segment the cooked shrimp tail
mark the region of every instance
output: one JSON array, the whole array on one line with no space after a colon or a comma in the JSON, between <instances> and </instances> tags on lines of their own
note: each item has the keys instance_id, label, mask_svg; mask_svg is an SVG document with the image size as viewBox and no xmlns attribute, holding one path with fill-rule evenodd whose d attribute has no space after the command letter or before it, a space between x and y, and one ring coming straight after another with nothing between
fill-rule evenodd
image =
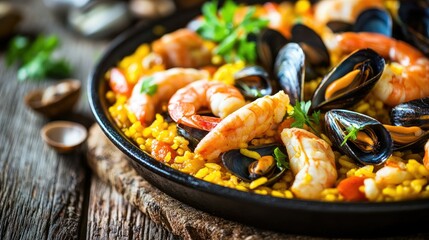
<instances>
[{"instance_id":1,"label":"cooked shrimp tail","mask_svg":"<svg viewBox=\"0 0 429 240\"><path fill-rule=\"evenodd\" d=\"M220 82L204 80L200 80L192 83L178 90L171 98L169 102L168 109L171 118L178 123L182 123L191 127L197 128L208 131L212 129L224 118L236 110L245 105L245 101L243 95L233 86ZM219 118L215 117L203 116L197 114L202 108L208 108L216 116L221 117Z\"/></svg>"},{"instance_id":2,"label":"cooked shrimp tail","mask_svg":"<svg viewBox=\"0 0 429 240\"><path fill-rule=\"evenodd\" d=\"M337 178L337 173L335 165L335 156L330 146L326 142L315 135L314 134L303 129L295 128L285 128L281 133L281 138L286 147L290 162L291 169L295 176L295 179L291 188L291 190L298 198L309 199L319 199L322 191L326 188L333 186Z\"/></svg>"},{"instance_id":3,"label":"cooked shrimp tail","mask_svg":"<svg viewBox=\"0 0 429 240\"><path fill-rule=\"evenodd\" d=\"M289 98L282 90L273 96L267 96L257 99L234 112L224 119L200 141L195 150L195 152L199 154L208 160L216 160L220 154L229 150L240 148L241 144L246 144L251 140L256 137L263 135L266 131L275 127L282 121L286 113L287 106L289 103Z\"/></svg>"},{"instance_id":4,"label":"cooked shrimp tail","mask_svg":"<svg viewBox=\"0 0 429 240\"><path fill-rule=\"evenodd\" d=\"M128 110L134 114L140 122L144 125L151 123L155 117L155 112L160 110L162 104L168 101L173 94L179 89L194 81L207 78L209 74L205 71L192 69L178 68L173 68L162 72L158 72L150 76L147 76L139 80L139 81L134 87L130 98L127 104ZM149 80L150 80L152 84L157 86L156 92L150 94L142 92L142 85Z\"/></svg>"}]
</instances>

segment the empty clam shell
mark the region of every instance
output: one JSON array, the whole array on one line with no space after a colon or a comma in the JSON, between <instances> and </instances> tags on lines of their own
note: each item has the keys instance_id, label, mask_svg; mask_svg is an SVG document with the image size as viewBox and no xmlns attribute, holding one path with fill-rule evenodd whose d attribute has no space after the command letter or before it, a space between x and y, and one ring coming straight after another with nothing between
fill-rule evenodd
<instances>
[{"instance_id":1,"label":"empty clam shell","mask_svg":"<svg viewBox=\"0 0 429 240\"><path fill-rule=\"evenodd\" d=\"M87 131L85 127L80 124L74 122L64 121L56 121L46 124L41 130L41 135L43 140L51 147L55 150L60 153L65 153L70 152L80 147L82 143L86 140L87 136Z\"/></svg>"},{"instance_id":2,"label":"empty clam shell","mask_svg":"<svg viewBox=\"0 0 429 240\"><path fill-rule=\"evenodd\" d=\"M25 97L25 102L27 106L36 112L47 117L55 117L60 115L71 110L79 99L81 88L81 81L73 79L69 79L50 86L45 89L37 89L28 93Z\"/></svg>"}]
</instances>

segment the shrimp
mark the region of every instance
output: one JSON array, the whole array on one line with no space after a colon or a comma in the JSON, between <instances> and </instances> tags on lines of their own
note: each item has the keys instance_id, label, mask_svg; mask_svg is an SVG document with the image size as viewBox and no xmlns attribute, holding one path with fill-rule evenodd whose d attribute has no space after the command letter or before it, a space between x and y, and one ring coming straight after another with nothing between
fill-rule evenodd
<instances>
[{"instance_id":1,"label":"shrimp","mask_svg":"<svg viewBox=\"0 0 429 240\"><path fill-rule=\"evenodd\" d=\"M315 22L325 25L327 22L335 20L347 22L351 23L355 21L358 15L364 10L370 8L383 8L383 1L381 0L329 0L325 1L321 1L316 4L314 10L314 14Z\"/></svg>"},{"instance_id":2,"label":"shrimp","mask_svg":"<svg viewBox=\"0 0 429 240\"><path fill-rule=\"evenodd\" d=\"M238 89L230 85L221 82L204 80L200 80L192 83L178 90L171 98L168 105L168 110L171 117L174 121L193 127L209 131L215 127L222 119L236 110L245 105L245 101L243 96ZM197 111L204 107L209 107L212 113L221 118L197 115Z\"/></svg>"},{"instance_id":3,"label":"shrimp","mask_svg":"<svg viewBox=\"0 0 429 240\"><path fill-rule=\"evenodd\" d=\"M291 170L295 175L295 179L291 187L291 190L297 197L305 199L319 199L322 191L326 188L333 186L337 178L337 173L335 163L335 156L330 146L323 140L319 138L314 134L303 129L295 128L284 128L281 134L281 138L286 147L289 157Z\"/></svg>"},{"instance_id":4,"label":"shrimp","mask_svg":"<svg viewBox=\"0 0 429 240\"><path fill-rule=\"evenodd\" d=\"M390 161L388 160L385 164L385 166L379 169L376 173L375 178L375 182L380 186L394 185L399 184L403 182L412 178L412 176L407 170L406 172L406 167L404 163L402 162L396 162Z\"/></svg>"},{"instance_id":5,"label":"shrimp","mask_svg":"<svg viewBox=\"0 0 429 240\"><path fill-rule=\"evenodd\" d=\"M267 96L257 99L234 112L224 119L211 131L201 140L195 149L195 153L199 154L207 160L216 160L220 154L229 150L239 148L254 138L263 135L266 131L274 128L281 122L286 113L287 106L289 103L289 98L282 90L273 96Z\"/></svg>"},{"instance_id":6,"label":"shrimp","mask_svg":"<svg viewBox=\"0 0 429 240\"><path fill-rule=\"evenodd\" d=\"M211 53L209 49L205 46L203 40L199 35L192 31L188 29L180 29L172 33L167 34L162 37L158 40L154 41L152 45L153 52L161 56L167 68L176 67L181 67L194 68L207 65L211 62Z\"/></svg>"},{"instance_id":7,"label":"shrimp","mask_svg":"<svg viewBox=\"0 0 429 240\"><path fill-rule=\"evenodd\" d=\"M162 104L170 99L171 96L179 89L196 80L208 78L209 76L208 72L200 70L180 68L173 68L162 72L158 72L150 76L140 79L134 87L130 98L127 103L128 110L134 114L140 122L144 125L151 123L154 119L156 111L160 109ZM143 83L148 80L157 86L157 89L155 93L151 95L141 92Z\"/></svg>"},{"instance_id":8,"label":"shrimp","mask_svg":"<svg viewBox=\"0 0 429 240\"><path fill-rule=\"evenodd\" d=\"M342 52L351 52L357 49L364 48L371 48L385 58L398 63L402 66L399 72L394 73L390 68L386 67L380 79L374 88L373 93L381 100L388 105L392 107L404 102L429 96L429 88L427 79L429 79L429 60L419 51L405 42L393 39L377 33L359 33L348 32L337 35L338 46Z\"/></svg>"},{"instance_id":9,"label":"shrimp","mask_svg":"<svg viewBox=\"0 0 429 240\"><path fill-rule=\"evenodd\" d=\"M424 147L425 155L424 153L423 163L425 167L425 168L429 170L429 140L428 140Z\"/></svg>"}]
</instances>

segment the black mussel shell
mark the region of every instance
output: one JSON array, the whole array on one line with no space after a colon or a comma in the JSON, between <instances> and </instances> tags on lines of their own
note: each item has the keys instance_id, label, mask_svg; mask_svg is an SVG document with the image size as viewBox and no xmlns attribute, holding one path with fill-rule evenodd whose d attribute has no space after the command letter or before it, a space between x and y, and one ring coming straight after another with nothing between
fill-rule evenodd
<instances>
[{"instance_id":1,"label":"black mussel shell","mask_svg":"<svg viewBox=\"0 0 429 240\"><path fill-rule=\"evenodd\" d=\"M236 73L234 76L235 81L235 85L240 91L246 99L254 100L255 99L262 96L271 95L273 92L272 86L269 78L269 74L265 70L265 69L259 66L250 66L244 68Z\"/></svg>"},{"instance_id":2,"label":"black mussel shell","mask_svg":"<svg viewBox=\"0 0 429 240\"><path fill-rule=\"evenodd\" d=\"M338 20L332 20L327 23L328 28L330 28L333 33L349 32L353 31L353 24L346 22Z\"/></svg>"},{"instance_id":3,"label":"black mussel shell","mask_svg":"<svg viewBox=\"0 0 429 240\"><path fill-rule=\"evenodd\" d=\"M370 32L382 34L391 38L392 34L392 20L390 14L385 10L380 9L376 8L371 8L364 11L359 14L353 27L353 32Z\"/></svg>"},{"instance_id":4,"label":"black mussel shell","mask_svg":"<svg viewBox=\"0 0 429 240\"><path fill-rule=\"evenodd\" d=\"M312 109L315 110L317 109L325 111L330 109L339 108L344 108L352 106L366 96L374 86L381 76L385 65L385 60L374 51L371 49L360 49L352 53L331 70L322 80L314 92L312 99ZM343 89L336 91L334 95L329 99L325 99L325 93L329 85L352 71L356 69L361 69L362 71L354 81Z\"/></svg>"},{"instance_id":5,"label":"black mussel shell","mask_svg":"<svg viewBox=\"0 0 429 240\"><path fill-rule=\"evenodd\" d=\"M328 67L330 64L330 56L328 51L323 41L319 35L313 30L305 25L301 24L295 24L291 30L292 37L291 41L294 42L299 43L301 47L304 51L307 60L310 65L315 66Z\"/></svg>"},{"instance_id":6,"label":"black mussel shell","mask_svg":"<svg viewBox=\"0 0 429 240\"><path fill-rule=\"evenodd\" d=\"M347 110L339 109L333 109L325 113L325 118L328 135L334 146L356 161L365 164L373 164L377 165L386 161L391 155L393 151L393 142L389 132L387 130L380 122L366 115ZM348 140L342 145L346 135L348 134L346 129L351 126L355 126L362 127L362 131L373 140L372 150L363 149L362 145L356 144L357 141L352 140Z\"/></svg>"},{"instance_id":7,"label":"black mussel shell","mask_svg":"<svg viewBox=\"0 0 429 240\"><path fill-rule=\"evenodd\" d=\"M413 126L417 126L423 129L429 130L429 97L425 97L427 98L418 99L406 102L398 105L391 109L391 121L393 125L398 126L404 126L408 127Z\"/></svg>"},{"instance_id":8,"label":"black mussel shell","mask_svg":"<svg viewBox=\"0 0 429 240\"><path fill-rule=\"evenodd\" d=\"M278 82L281 88L285 93L289 95L290 101L293 105L298 101L302 101L304 96L303 92L304 88L305 74L305 55L302 49L299 44L295 43L289 43L283 47L278 54L275 64L275 72L277 76Z\"/></svg>"},{"instance_id":9,"label":"black mussel shell","mask_svg":"<svg viewBox=\"0 0 429 240\"><path fill-rule=\"evenodd\" d=\"M239 149L234 149L236 150L231 150L226 152L222 154L221 158L224 165L230 172L236 176L244 181L249 182L253 180L249 172L249 167L255 160L255 159L247 157L241 154ZM265 145L260 146L250 147L247 149L258 152L262 156L273 155L274 149L278 147L283 153L287 153L285 147L279 144L271 144ZM279 179L285 171L285 169L279 169L276 164L270 176L265 176L268 178L268 182L264 185L268 185L273 183Z\"/></svg>"},{"instance_id":10,"label":"black mussel shell","mask_svg":"<svg viewBox=\"0 0 429 240\"><path fill-rule=\"evenodd\" d=\"M266 28L260 32L257 36L256 44L257 52L259 60L264 68L268 71L272 72L274 67L274 63L278 53L282 47L288 43L288 41L281 33L277 31L272 29Z\"/></svg>"},{"instance_id":11,"label":"black mussel shell","mask_svg":"<svg viewBox=\"0 0 429 240\"><path fill-rule=\"evenodd\" d=\"M429 3L425 1L400 1L400 6L398 10L398 16L401 27L403 34L407 41L413 45L418 48L427 56L429 56Z\"/></svg>"},{"instance_id":12,"label":"black mussel shell","mask_svg":"<svg viewBox=\"0 0 429 240\"><path fill-rule=\"evenodd\" d=\"M177 124L177 128L178 134L182 136L189 141L189 146L191 150L194 150L197 145L201 140L203 138L208 134L208 131L203 130L194 128L181 124Z\"/></svg>"}]
</instances>

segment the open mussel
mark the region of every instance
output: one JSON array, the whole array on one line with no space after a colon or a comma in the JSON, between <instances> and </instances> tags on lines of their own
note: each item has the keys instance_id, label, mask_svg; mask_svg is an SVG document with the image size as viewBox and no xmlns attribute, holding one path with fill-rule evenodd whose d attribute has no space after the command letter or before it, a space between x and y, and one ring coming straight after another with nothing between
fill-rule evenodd
<instances>
[{"instance_id":1,"label":"open mussel","mask_svg":"<svg viewBox=\"0 0 429 240\"><path fill-rule=\"evenodd\" d=\"M394 144L394 149L396 150L417 149L422 148L429 138L429 97L425 98L414 100L397 105L391 111L391 121L393 125L384 125L390 131Z\"/></svg>"},{"instance_id":2,"label":"open mussel","mask_svg":"<svg viewBox=\"0 0 429 240\"><path fill-rule=\"evenodd\" d=\"M328 135L334 146L356 161L365 164L373 164L377 165L386 161L392 153L393 149L393 142L390 134L382 124L376 120L366 115L348 110L338 109L333 109L325 113L325 118ZM352 129L360 129L356 135L356 139L351 138L345 139Z\"/></svg>"},{"instance_id":3,"label":"open mussel","mask_svg":"<svg viewBox=\"0 0 429 240\"><path fill-rule=\"evenodd\" d=\"M325 76L314 92L312 99L312 109L325 110L336 108L340 108L349 107L356 103L366 95L367 95L379 79L384 69L385 64L385 60L374 51L371 49L361 49L352 53L342 61Z\"/></svg>"},{"instance_id":4,"label":"open mussel","mask_svg":"<svg viewBox=\"0 0 429 240\"><path fill-rule=\"evenodd\" d=\"M260 159L256 160L253 158L248 157L240 153L240 149L233 150L223 153L221 157L224 165L228 170L236 176L244 181L249 182L261 177L265 177L269 180L264 185L269 185L279 180L282 175L286 169L284 168L281 169L277 167L276 161L274 158L274 149L279 148L282 152L286 152L285 147L281 145L277 144L270 144L261 146L249 147L248 150L257 152L261 157Z\"/></svg>"},{"instance_id":5,"label":"open mussel","mask_svg":"<svg viewBox=\"0 0 429 240\"><path fill-rule=\"evenodd\" d=\"M275 71L277 75L279 85L284 92L289 95L290 101L291 104L295 104L296 101L302 101L304 96L303 96L305 73L304 66L305 68L305 55L302 49L299 44L295 43L289 43L283 47L278 54L275 64Z\"/></svg>"},{"instance_id":6,"label":"open mussel","mask_svg":"<svg viewBox=\"0 0 429 240\"><path fill-rule=\"evenodd\" d=\"M273 94L273 89L269 78L269 74L262 67L258 66L250 66L244 68L236 73L234 76L235 82L235 86L238 88L245 98L252 100L256 99L256 98L264 96Z\"/></svg>"},{"instance_id":7,"label":"open mussel","mask_svg":"<svg viewBox=\"0 0 429 240\"><path fill-rule=\"evenodd\" d=\"M368 32L379 33L389 37L393 36L392 35L392 20L390 14L385 10L377 8L371 8L361 12L357 18L353 27L353 32Z\"/></svg>"}]
</instances>

